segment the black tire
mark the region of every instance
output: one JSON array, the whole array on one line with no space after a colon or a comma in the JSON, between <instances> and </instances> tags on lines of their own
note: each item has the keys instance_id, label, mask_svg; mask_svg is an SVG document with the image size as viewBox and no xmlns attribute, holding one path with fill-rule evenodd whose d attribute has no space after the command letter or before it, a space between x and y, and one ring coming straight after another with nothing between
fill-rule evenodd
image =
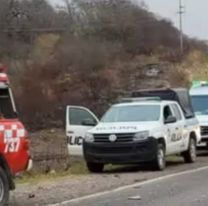
<instances>
[{"instance_id":1,"label":"black tire","mask_svg":"<svg viewBox=\"0 0 208 206\"><path fill-rule=\"evenodd\" d=\"M103 172L104 166L104 164L98 163L87 162L87 167L90 172L95 173L99 173Z\"/></svg>"},{"instance_id":2,"label":"black tire","mask_svg":"<svg viewBox=\"0 0 208 206\"><path fill-rule=\"evenodd\" d=\"M157 149L157 153L155 159L153 163L154 167L154 170L161 171L163 171L166 167L166 161L165 152L165 148L164 144L160 143L158 143Z\"/></svg>"},{"instance_id":3,"label":"black tire","mask_svg":"<svg viewBox=\"0 0 208 206\"><path fill-rule=\"evenodd\" d=\"M9 192L10 194L9 188L9 184L8 179L3 169L0 166L0 206L4 206L8 205L9 199Z\"/></svg>"},{"instance_id":4,"label":"black tire","mask_svg":"<svg viewBox=\"0 0 208 206\"><path fill-rule=\"evenodd\" d=\"M190 138L188 150L182 154L183 157L185 162L188 163L194 163L196 160L196 142L194 138Z\"/></svg>"}]
</instances>

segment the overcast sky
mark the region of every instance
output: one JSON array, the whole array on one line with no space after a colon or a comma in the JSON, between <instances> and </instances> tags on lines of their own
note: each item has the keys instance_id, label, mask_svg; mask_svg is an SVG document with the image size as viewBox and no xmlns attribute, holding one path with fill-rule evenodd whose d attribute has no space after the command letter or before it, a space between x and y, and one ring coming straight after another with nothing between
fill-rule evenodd
<instances>
[{"instance_id":1,"label":"overcast sky","mask_svg":"<svg viewBox=\"0 0 208 206\"><path fill-rule=\"evenodd\" d=\"M184 32L190 36L208 40L208 22L207 24L208 16L208 11L207 13L208 5L208 1L206 0L183 0L183 5L185 6L184 23ZM178 4L179 0L145 0L146 3L149 7L149 9L159 14L172 20L175 24L177 26L179 25L178 20L178 16L177 12L178 8Z\"/></svg>"},{"instance_id":2,"label":"overcast sky","mask_svg":"<svg viewBox=\"0 0 208 206\"><path fill-rule=\"evenodd\" d=\"M186 14L185 12L184 17L184 32L192 37L196 37L202 39L208 40L208 24L206 20L208 20L208 0L182 0L185 7ZM178 13L177 15L178 8L178 4L179 0L143 0L148 6L149 10L150 10L158 14L163 17L167 18L174 22L175 26L179 26L178 19ZM49 0L49 1L54 3L55 4L59 3L62 1L60 0ZM137 0L138 2L142 0Z\"/></svg>"}]
</instances>

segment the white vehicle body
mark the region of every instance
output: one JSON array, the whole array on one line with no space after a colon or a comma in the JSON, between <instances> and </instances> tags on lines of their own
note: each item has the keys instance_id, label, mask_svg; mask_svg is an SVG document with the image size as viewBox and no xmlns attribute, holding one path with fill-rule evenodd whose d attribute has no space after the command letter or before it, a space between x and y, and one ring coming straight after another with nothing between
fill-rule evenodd
<instances>
[{"instance_id":1,"label":"white vehicle body","mask_svg":"<svg viewBox=\"0 0 208 206\"><path fill-rule=\"evenodd\" d=\"M99 122L98 118L88 109L83 107L77 106L67 106L66 113L66 129L67 143L68 151L70 156L83 156L83 151L82 147L83 139L85 135L88 130L94 127L95 126L90 126L88 125L86 126L81 123L83 123L82 121L86 119L92 119L92 122L93 120L95 125Z\"/></svg>"},{"instance_id":2,"label":"white vehicle body","mask_svg":"<svg viewBox=\"0 0 208 206\"><path fill-rule=\"evenodd\" d=\"M180 106L177 102L173 101L137 101L139 102L124 103L113 105L112 107L138 106L141 105L156 105L160 108L160 112L159 119L155 121L143 122L142 121L136 122L116 122L110 123L102 122L98 122L98 118L89 110L87 108L74 106L68 106L66 116L66 134L68 138L68 149L70 155L76 155L83 156L83 148L82 144L86 134L90 134L94 135L95 139L92 141L100 141L96 140L96 135L104 135L107 141L112 141L113 144L115 141L112 136L117 134L125 136L125 134L136 134L142 132L148 132L148 136L156 140L163 140L165 144L166 148L166 155L178 154L188 150L190 138L191 136L195 138L196 143L199 143L201 139L200 128L197 119L195 118L186 119ZM165 123L164 115L164 111L168 106L172 117L175 117L175 121L169 123ZM91 119L90 122L94 122L96 126L90 125L87 126L82 124L85 119ZM79 119L78 120L74 120L75 117ZM83 115L78 114L81 112Z\"/></svg>"},{"instance_id":3,"label":"white vehicle body","mask_svg":"<svg viewBox=\"0 0 208 206\"><path fill-rule=\"evenodd\" d=\"M195 111L195 114L199 122L201 128L202 142L204 142L208 143L208 86L198 86L200 87L192 88L190 91L190 93L192 100L193 107Z\"/></svg>"}]
</instances>

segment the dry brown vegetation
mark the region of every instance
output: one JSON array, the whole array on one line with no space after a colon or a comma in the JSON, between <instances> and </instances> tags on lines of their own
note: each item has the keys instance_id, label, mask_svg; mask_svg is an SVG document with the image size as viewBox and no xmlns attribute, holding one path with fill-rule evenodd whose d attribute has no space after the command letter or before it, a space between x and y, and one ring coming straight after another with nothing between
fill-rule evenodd
<instances>
[{"instance_id":1,"label":"dry brown vegetation","mask_svg":"<svg viewBox=\"0 0 208 206\"><path fill-rule=\"evenodd\" d=\"M63 127L65 107L69 104L76 104L89 107L99 115L119 96L134 89L177 85L175 86L188 85L190 71L187 70L188 62L181 67L178 63L188 58L188 54L193 50L202 51L206 48L202 42L184 36L185 44L185 49L183 58L178 50L179 38L179 32L169 21L156 16L148 10L144 4L135 4L128 0L76 0L70 1L64 0L66 7L62 8L54 8L44 0L0 0L0 61L8 64L21 116L30 129L34 130L55 127ZM146 65L159 65L159 72L157 77L146 76Z\"/></svg>"}]
</instances>

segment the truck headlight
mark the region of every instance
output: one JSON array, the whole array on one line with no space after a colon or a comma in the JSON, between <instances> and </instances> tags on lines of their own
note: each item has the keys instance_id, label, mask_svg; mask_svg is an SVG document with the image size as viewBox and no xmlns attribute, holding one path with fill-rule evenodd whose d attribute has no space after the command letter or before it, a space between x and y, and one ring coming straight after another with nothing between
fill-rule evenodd
<instances>
[{"instance_id":1,"label":"truck headlight","mask_svg":"<svg viewBox=\"0 0 208 206\"><path fill-rule=\"evenodd\" d=\"M90 133L87 133L85 136L84 141L90 143L94 142L94 135Z\"/></svg>"},{"instance_id":2,"label":"truck headlight","mask_svg":"<svg viewBox=\"0 0 208 206\"><path fill-rule=\"evenodd\" d=\"M147 139L148 139L149 135L149 131L141 131L143 132L139 132L134 135L133 141L143 141Z\"/></svg>"}]
</instances>

